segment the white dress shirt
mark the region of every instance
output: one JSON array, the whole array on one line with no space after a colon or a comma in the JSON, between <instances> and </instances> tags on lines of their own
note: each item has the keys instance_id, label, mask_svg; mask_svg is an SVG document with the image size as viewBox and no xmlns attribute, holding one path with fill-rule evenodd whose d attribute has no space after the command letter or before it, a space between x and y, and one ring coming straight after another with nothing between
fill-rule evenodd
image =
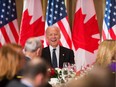
<instances>
[{"instance_id":1,"label":"white dress shirt","mask_svg":"<svg viewBox=\"0 0 116 87\"><path fill-rule=\"evenodd\" d=\"M29 87L34 87L29 81L25 79L21 79L21 83Z\"/></svg>"},{"instance_id":2,"label":"white dress shirt","mask_svg":"<svg viewBox=\"0 0 116 87\"><path fill-rule=\"evenodd\" d=\"M49 46L50 51L51 59L52 60L53 49L57 49L55 51L56 53L57 61L57 65L59 68L59 55L60 51L58 50L60 50L60 46L59 45L55 48L54 48L51 46Z\"/></svg>"}]
</instances>

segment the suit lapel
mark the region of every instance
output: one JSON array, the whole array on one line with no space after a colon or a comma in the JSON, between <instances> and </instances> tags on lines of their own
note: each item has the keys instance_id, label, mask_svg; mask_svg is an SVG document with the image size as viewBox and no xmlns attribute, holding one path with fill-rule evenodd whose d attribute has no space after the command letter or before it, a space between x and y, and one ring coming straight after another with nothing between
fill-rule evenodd
<instances>
[{"instance_id":1,"label":"suit lapel","mask_svg":"<svg viewBox=\"0 0 116 87\"><path fill-rule=\"evenodd\" d=\"M47 53L48 61L52 66L51 58L51 55L50 50L48 45L47 50L46 54L47 52L48 54Z\"/></svg>"},{"instance_id":2,"label":"suit lapel","mask_svg":"<svg viewBox=\"0 0 116 87\"><path fill-rule=\"evenodd\" d=\"M60 45L60 49L59 53L60 51L59 56L59 67L62 68L63 67L63 63L64 55L63 49Z\"/></svg>"}]
</instances>

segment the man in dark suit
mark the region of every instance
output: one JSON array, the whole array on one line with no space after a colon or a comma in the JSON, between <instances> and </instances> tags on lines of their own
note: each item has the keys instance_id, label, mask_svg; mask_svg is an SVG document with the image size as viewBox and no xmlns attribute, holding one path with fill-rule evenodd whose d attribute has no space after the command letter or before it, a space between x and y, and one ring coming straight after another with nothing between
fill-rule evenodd
<instances>
[{"instance_id":1,"label":"man in dark suit","mask_svg":"<svg viewBox=\"0 0 116 87\"><path fill-rule=\"evenodd\" d=\"M74 64L74 52L70 49L63 47L59 45L60 37L61 37L59 28L55 26L51 26L47 28L46 33L46 38L49 45L48 47L44 48L43 47L42 53L42 57L45 58L43 59L47 61L50 66L54 68L58 67L62 68L63 67L63 63L66 62L70 62L68 63Z\"/></svg>"}]
</instances>

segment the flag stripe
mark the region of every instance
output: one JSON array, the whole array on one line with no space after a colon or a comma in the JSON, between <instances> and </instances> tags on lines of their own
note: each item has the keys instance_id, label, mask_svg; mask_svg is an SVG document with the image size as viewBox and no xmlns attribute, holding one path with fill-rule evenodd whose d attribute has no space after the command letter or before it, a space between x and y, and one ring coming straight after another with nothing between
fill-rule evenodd
<instances>
[{"instance_id":1,"label":"flag stripe","mask_svg":"<svg viewBox=\"0 0 116 87\"><path fill-rule=\"evenodd\" d=\"M0 48L2 46L0 42Z\"/></svg>"},{"instance_id":2,"label":"flag stripe","mask_svg":"<svg viewBox=\"0 0 116 87\"><path fill-rule=\"evenodd\" d=\"M59 33L61 33L61 37L60 41L62 45L60 45L68 48L70 48L67 42L66 41L66 40L62 32ZM58 23L54 24L59 27Z\"/></svg>"},{"instance_id":3,"label":"flag stripe","mask_svg":"<svg viewBox=\"0 0 116 87\"><path fill-rule=\"evenodd\" d=\"M8 24L4 26L6 32L10 40L10 42L16 43L14 42L16 42L13 35L11 30L9 26L9 24Z\"/></svg>"},{"instance_id":4,"label":"flag stripe","mask_svg":"<svg viewBox=\"0 0 116 87\"><path fill-rule=\"evenodd\" d=\"M108 31L108 29L106 25L105 21L103 21L103 30L102 30L104 33L105 38L104 39L102 35L102 41L106 39L111 39L111 37Z\"/></svg>"},{"instance_id":5,"label":"flag stripe","mask_svg":"<svg viewBox=\"0 0 116 87\"><path fill-rule=\"evenodd\" d=\"M116 36L113 30L114 29L109 29L109 33L112 39L116 39Z\"/></svg>"},{"instance_id":6,"label":"flag stripe","mask_svg":"<svg viewBox=\"0 0 116 87\"><path fill-rule=\"evenodd\" d=\"M5 39L6 43L9 43L10 41L10 40L8 36L4 27L3 28L2 26L1 31Z\"/></svg>"},{"instance_id":7,"label":"flag stripe","mask_svg":"<svg viewBox=\"0 0 116 87\"><path fill-rule=\"evenodd\" d=\"M9 26L11 29L12 33L14 36L16 42L18 43L19 36L18 36L15 26L14 28L14 24L11 22L10 21Z\"/></svg>"},{"instance_id":8,"label":"flag stripe","mask_svg":"<svg viewBox=\"0 0 116 87\"><path fill-rule=\"evenodd\" d=\"M17 19L16 19L12 21L16 30L16 31L18 35L19 38L19 29Z\"/></svg>"},{"instance_id":9,"label":"flag stripe","mask_svg":"<svg viewBox=\"0 0 116 87\"><path fill-rule=\"evenodd\" d=\"M114 33L116 36L116 25L112 27Z\"/></svg>"},{"instance_id":10,"label":"flag stripe","mask_svg":"<svg viewBox=\"0 0 116 87\"><path fill-rule=\"evenodd\" d=\"M58 23L58 24L60 28L60 29L62 32L64 36L66 41L68 44L70 48L72 48L71 45L71 41L69 36L65 28L64 27L64 26L60 20Z\"/></svg>"},{"instance_id":11,"label":"flag stripe","mask_svg":"<svg viewBox=\"0 0 116 87\"><path fill-rule=\"evenodd\" d=\"M64 26L66 31L67 31L69 37L71 38L71 32L70 27L68 21L68 17L66 17L61 20L63 24L64 25L66 26Z\"/></svg>"},{"instance_id":12,"label":"flag stripe","mask_svg":"<svg viewBox=\"0 0 116 87\"><path fill-rule=\"evenodd\" d=\"M6 43L3 35L0 29L0 41L1 45L5 44Z\"/></svg>"},{"instance_id":13,"label":"flag stripe","mask_svg":"<svg viewBox=\"0 0 116 87\"><path fill-rule=\"evenodd\" d=\"M106 36L103 29L102 34L102 40L106 39Z\"/></svg>"},{"instance_id":14,"label":"flag stripe","mask_svg":"<svg viewBox=\"0 0 116 87\"><path fill-rule=\"evenodd\" d=\"M69 48L70 48L67 42L66 41L66 40L62 32L61 33L61 37L60 41L62 44L62 46Z\"/></svg>"}]
</instances>

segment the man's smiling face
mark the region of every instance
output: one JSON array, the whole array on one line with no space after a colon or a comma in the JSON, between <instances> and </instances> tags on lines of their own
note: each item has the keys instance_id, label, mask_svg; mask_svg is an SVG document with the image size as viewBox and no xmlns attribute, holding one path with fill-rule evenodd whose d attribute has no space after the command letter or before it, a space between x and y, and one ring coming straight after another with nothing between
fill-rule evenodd
<instances>
[{"instance_id":1,"label":"man's smiling face","mask_svg":"<svg viewBox=\"0 0 116 87\"><path fill-rule=\"evenodd\" d=\"M59 43L60 37L60 31L58 27L54 26L50 27L48 27L46 31L46 37L49 44L50 45L53 47L57 47Z\"/></svg>"}]
</instances>

